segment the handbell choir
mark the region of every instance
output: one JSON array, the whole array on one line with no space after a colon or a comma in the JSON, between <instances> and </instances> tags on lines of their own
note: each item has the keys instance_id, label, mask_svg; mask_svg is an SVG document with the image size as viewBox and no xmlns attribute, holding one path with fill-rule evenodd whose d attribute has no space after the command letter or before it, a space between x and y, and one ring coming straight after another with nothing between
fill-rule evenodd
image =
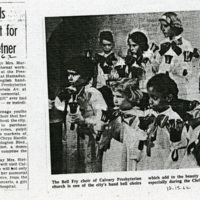
<instances>
[{"instance_id":1,"label":"handbell choir","mask_svg":"<svg viewBox=\"0 0 200 200\"><path fill-rule=\"evenodd\" d=\"M66 71L65 75L67 82L66 86L57 92L56 98L49 100L49 109L62 113L62 119L63 127L58 126L62 136L63 148L58 149L52 140L51 147L62 152L62 157L56 165L63 166L51 173L78 173L124 171L155 170L200 167L200 161L200 107L196 97L199 96L199 77L193 72L192 59L199 59L200 55L198 48L193 48L190 42L182 37L183 27L180 19L175 12L168 12L163 14L159 20L165 39L158 45L154 43L150 44L146 35L141 31L136 31L129 34L127 38L127 54L124 58L115 53L113 32L109 31L100 31L99 42L102 52L93 54L92 50L85 51L85 55L76 56L65 63ZM179 102L185 102L191 104L186 108L181 110ZM52 148L52 167L56 161L54 152ZM51 126L59 122L60 121L51 121ZM55 127L52 133L49 134L56 134ZM143 101L147 99L145 106Z\"/></svg>"}]
</instances>

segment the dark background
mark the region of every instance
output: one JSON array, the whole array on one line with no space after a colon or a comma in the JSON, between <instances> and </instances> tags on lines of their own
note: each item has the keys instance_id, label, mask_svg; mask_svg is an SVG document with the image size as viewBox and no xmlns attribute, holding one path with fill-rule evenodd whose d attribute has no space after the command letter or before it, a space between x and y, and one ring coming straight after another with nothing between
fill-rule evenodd
<instances>
[{"instance_id":1,"label":"dark background","mask_svg":"<svg viewBox=\"0 0 200 200\"><path fill-rule=\"evenodd\" d=\"M84 36L87 36L86 40L81 48L83 50L87 48L90 48L97 52L99 51L98 38L99 32L104 29L112 31L114 35L116 47L116 52L122 50L123 54L126 54L127 46L127 36L131 31L135 29L139 29L144 30L151 42L152 41L158 43L164 39L163 35L160 29L160 24L158 20L164 13L158 12L160 13L147 13L131 14L127 14L92 16L83 16L67 17L63 17L67 25L61 27L67 30L60 30L60 32L68 32L70 35L70 31L80 33L80 37L76 39L85 39ZM176 12L181 20L184 28L183 37L190 41L195 48L200 48L200 11L185 11L183 12ZM58 26L62 21L62 17L48 17L45 19L46 27L46 41L48 41L52 33L56 28L58 32ZM71 26L74 25L75 30L71 30ZM83 38L80 38L82 34Z\"/></svg>"},{"instance_id":2,"label":"dark background","mask_svg":"<svg viewBox=\"0 0 200 200\"><path fill-rule=\"evenodd\" d=\"M47 65L48 75L49 95L53 98L61 85L64 84L66 78L63 72L66 67L63 60L67 60L77 55L84 54L84 50L90 49L94 52L101 52L98 39L99 37L99 33L103 30L110 30L113 32L115 43L115 53L125 56L128 48L127 43L127 35L134 30L139 29L143 31L149 37L149 43L154 42L158 44L164 39L164 37L160 29L160 24L158 19L165 13L150 13L128 14L109 15L93 16L84 16L62 17L45 17L47 50ZM181 20L184 28L183 37L191 42L194 47L200 49L200 11L186 11L184 12L176 12Z\"/></svg>"}]
</instances>

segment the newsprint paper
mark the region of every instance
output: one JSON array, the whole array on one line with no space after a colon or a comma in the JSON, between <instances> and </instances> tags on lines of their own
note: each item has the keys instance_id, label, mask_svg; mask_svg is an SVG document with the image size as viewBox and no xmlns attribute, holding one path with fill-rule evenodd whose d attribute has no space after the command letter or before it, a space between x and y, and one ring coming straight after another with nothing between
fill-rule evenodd
<instances>
[{"instance_id":1,"label":"newsprint paper","mask_svg":"<svg viewBox=\"0 0 200 200\"><path fill-rule=\"evenodd\" d=\"M200 2L196 0L175 1L143 0L138 1L118 0L85 1L53 0L33 0L27 1L13 0L7 1L0 1L0 165L0 195L2 199L148 199L199 199L200 173L200 41Z\"/></svg>"}]
</instances>

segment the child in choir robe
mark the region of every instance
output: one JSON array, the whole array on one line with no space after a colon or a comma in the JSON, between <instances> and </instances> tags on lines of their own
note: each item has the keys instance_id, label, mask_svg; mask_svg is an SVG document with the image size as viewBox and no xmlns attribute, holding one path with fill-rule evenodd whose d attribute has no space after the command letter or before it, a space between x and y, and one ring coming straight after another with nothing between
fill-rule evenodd
<instances>
[{"instance_id":1,"label":"child in choir robe","mask_svg":"<svg viewBox=\"0 0 200 200\"><path fill-rule=\"evenodd\" d=\"M197 105L193 110L188 112L192 117L192 118L193 119L189 120L189 124L188 139L188 143L187 150L181 164L180 168L199 168L200 166L200 105Z\"/></svg>"},{"instance_id":2,"label":"child in choir robe","mask_svg":"<svg viewBox=\"0 0 200 200\"><path fill-rule=\"evenodd\" d=\"M66 75L70 84L65 90L61 91L56 100L55 104L61 111L67 110L66 123L66 152L64 152L66 157L67 173L83 173L96 172L101 171L98 165L98 144L96 141L96 137L101 122L102 110L108 109L101 93L90 84L90 81L93 75L93 70L94 66L93 62L89 59L85 57L78 56L73 58L66 63L67 67L67 73Z\"/></svg>"},{"instance_id":3,"label":"child in choir robe","mask_svg":"<svg viewBox=\"0 0 200 200\"><path fill-rule=\"evenodd\" d=\"M128 70L129 77L132 78L137 79L139 84L139 88L143 91L147 90L146 89L146 84L147 80L151 78L154 74L151 64L151 60L153 59L153 54L154 54L153 50L151 50L150 51L147 37L143 32L137 31L128 35L128 39L127 42L129 47L127 55L125 59Z\"/></svg>"},{"instance_id":4,"label":"child in choir robe","mask_svg":"<svg viewBox=\"0 0 200 200\"><path fill-rule=\"evenodd\" d=\"M124 160L125 156L123 152L123 142L127 134L131 135L133 130L129 127L134 127L138 120L138 116L141 116L143 112L137 107L138 104L143 96L142 92L138 89L137 84L133 79L124 78L111 85L112 89L114 98L114 102L115 106L112 116L106 130L103 133L102 138L100 144L101 148L105 151L103 155L103 162L102 171L105 172L116 171L120 171L124 170L126 164ZM129 133L126 131L132 131Z\"/></svg>"},{"instance_id":5,"label":"child in choir robe","mask_svg":"<svg viewBox=\"0 0 200 200\"><path fill-rule=\"evenodd\" d=\"M175 12L168 12L163 14L161 18L159 19L161 27L161 31L163 32L165 39L160 43L160 47L159 52L157 55L156 61L158 64L158 73L169 73L170 77L175 80L178 86L179 92L179 98L184 99L189 99L189 93L190 83L192 76L192 69L193 67L191 62L193 54L193 48L190 42L182 37L183 27L180 19ZM198 89L196 85L197 91L198 93ZM193 87L194 89L194 84Z\"/></svg>"},{"instance_id":6,"label":"child in choir robe","mask_svg":"<svg viewBox=\"0 0 200 200\"><path fill-rule=\"evenodd\" d=\"M146 170L169 169L175 169L179 168L181 162L184 156L186 150L187 142L187 130L184 126L184 124L180 116L172 109L171 104L177 99L178 91L177 84L166 74L160 74L156 75L149 80L147 84L147 90L149 95L149 99L150 109L146 111L146 116L140 118L140 122L139 127L146 132L147 137L145 142L141 141L138 147L141 151L141 156L139 161L137 165L137 170Z\"/></svg>"},{"instance_id":7,"label":"child in choir robe","mask_svg":"<svg viewBox=\"0 0 200 200\"><path fill-rule=\"evenodd\" d=\"M112 80L116 80L120 77L125 77L125 66L126 68L124 61L121 57L116 54L115 54L113 50L115 45L113 35L111 31L101 31L99 36L100 44L101 47L103 52L101 53L96 53L95 56L95 60L97 67L96 74L97 72L96 83L96 87L99 88L100 88L108 83L107 81Z\"/></svg>"}]
</instances>

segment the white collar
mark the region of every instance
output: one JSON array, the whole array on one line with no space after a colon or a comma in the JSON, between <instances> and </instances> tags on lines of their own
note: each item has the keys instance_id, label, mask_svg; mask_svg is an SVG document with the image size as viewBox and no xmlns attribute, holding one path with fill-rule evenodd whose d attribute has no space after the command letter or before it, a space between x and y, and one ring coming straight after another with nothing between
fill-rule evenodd
<instances>
[{"instance_id":1,"label":"white collar","mask_svg":"<svg viewBox=\"0 0 200 200\"><path fill-rule=\"evenodd\" d=\"M100 55L106 58L111 54L114 52L112 50L111 52L107 54L103 52L101 53L100 54Z\"/></svg>"}]
</instances>

